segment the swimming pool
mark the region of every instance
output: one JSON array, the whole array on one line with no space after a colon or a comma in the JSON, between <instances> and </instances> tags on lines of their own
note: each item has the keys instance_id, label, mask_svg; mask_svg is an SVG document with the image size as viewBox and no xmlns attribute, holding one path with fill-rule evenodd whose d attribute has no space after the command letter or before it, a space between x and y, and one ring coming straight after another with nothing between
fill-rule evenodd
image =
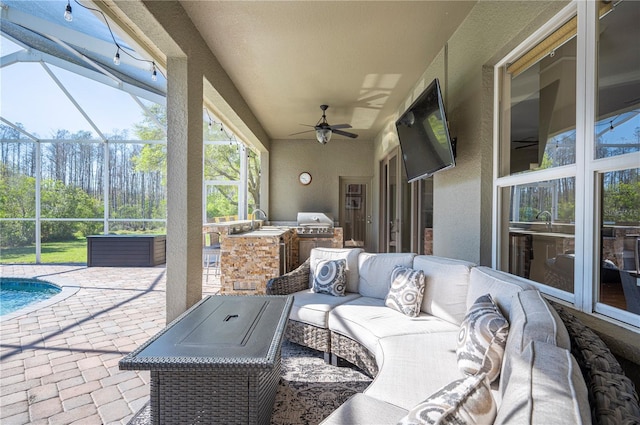
<instances>
[{"instance_id":1,"label":"swimming pool","mask_svg":"<svg viewBox=\"0 0 640 425\"><path fill-rule=\"evenodd\" d=\"M61 292L61 288L51 283L35 279L0 277L0 316L8 314L23 308L34 303L45 300Z\"/></svg>"}]
</instances>

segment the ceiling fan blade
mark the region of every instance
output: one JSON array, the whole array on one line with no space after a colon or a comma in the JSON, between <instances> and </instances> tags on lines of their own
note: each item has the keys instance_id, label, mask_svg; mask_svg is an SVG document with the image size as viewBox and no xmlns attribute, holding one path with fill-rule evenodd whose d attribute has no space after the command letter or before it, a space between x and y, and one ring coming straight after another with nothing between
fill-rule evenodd
<instances>
[{"instance_id":1,"label":"ceiling fan blade","mask_svg":"<svg viewBox=\"0 0 640 425\"><path fill-rule=\"evenodd\" d=\"M339 124L337 125L329 125L329 128L333 129L331 130L336 129L350 128L353 127L349 124Z\"/></svg>"},{"instance_id":2,"label":"ceiling fan blade","mask_svg":"<svg viewBox=\"0 0 640 425\"><path fill-rule=\"evenodd\" d=\"M288 135L290 136L298 135L300 134L307 133L315 131L316 130L308 130L304 131L291 134Z\"/></svg>"},{"instance_id":3,"label":"ceiling fan blade","mask_svg":"<svg viewBox=\"0 0 640 425\"><path fill-rule=\"evenodd\" d=\"M357 138L358 136L358 135L353 133L347 132L340 130L333 130L332 128L332 132L336 134L351 138Z\"/></svg>"},{"instance_id":4,"label":"ceiling fan blade","mask_svg":"<svg viewBox=\"0 0 640 425\"><path fill-rule=\"evenodd\" d=\"M529 148L535 146L537 146L537 143L529 143L531 144L519 146L514 148L516 150Z\"/></svg>"}]
</instances>

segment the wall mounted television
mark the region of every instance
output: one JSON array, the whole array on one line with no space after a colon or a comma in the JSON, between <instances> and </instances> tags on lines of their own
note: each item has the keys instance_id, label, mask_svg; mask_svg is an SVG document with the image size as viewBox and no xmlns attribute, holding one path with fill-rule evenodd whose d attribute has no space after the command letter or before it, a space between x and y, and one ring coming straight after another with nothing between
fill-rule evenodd
<instances>
[{"instance_id":1,"label":"wall mounted television","mask_svg":"<svg viewBox=\"0 0 640 425\"><path fill-rule=\"evenodd\" d=\"M396 128L399 140L408 181L409 182L431 177L434 173L455 167L455 140L450 137L439 81L436 77L400 118L396 122Z\"/></svg>"}]
</instances>

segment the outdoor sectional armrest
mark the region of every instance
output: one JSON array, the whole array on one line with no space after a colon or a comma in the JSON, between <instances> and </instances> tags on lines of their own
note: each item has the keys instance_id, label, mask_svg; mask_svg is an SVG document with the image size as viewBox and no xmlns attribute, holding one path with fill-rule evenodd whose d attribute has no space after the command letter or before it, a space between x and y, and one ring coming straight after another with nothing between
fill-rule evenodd
<instances>
[{"instance_id":1,"label":"outdoor sectional armrest","mask_svg":"<svg viewBox=\"0 0 640 425\"><path fill-rule=\"evenodd\" d=\"M268 281L266 291L268 295L286 295L301 291L309 288L310 260L308 258L304 263L294 270L281 276L273 278Z\"/></svg>"}]
</instances>

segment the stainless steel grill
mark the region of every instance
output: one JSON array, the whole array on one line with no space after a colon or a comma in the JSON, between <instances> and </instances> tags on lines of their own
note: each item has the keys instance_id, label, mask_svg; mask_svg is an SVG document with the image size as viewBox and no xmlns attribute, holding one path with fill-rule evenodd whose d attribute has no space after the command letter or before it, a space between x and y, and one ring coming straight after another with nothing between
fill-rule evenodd
<instances>
[{"instance_id":1,"label":"stainless steel grill","mask_svg":"<svg viewBox=\"0 0 640 425\"><path fill-rule=\"evenodd\" d=\"M299 212L297 215L297 225L296 230L299 237L312 237L316 238L325 237L333 237L333 219L332 214L316 212Z\"/></svg>"}]
</instances>

